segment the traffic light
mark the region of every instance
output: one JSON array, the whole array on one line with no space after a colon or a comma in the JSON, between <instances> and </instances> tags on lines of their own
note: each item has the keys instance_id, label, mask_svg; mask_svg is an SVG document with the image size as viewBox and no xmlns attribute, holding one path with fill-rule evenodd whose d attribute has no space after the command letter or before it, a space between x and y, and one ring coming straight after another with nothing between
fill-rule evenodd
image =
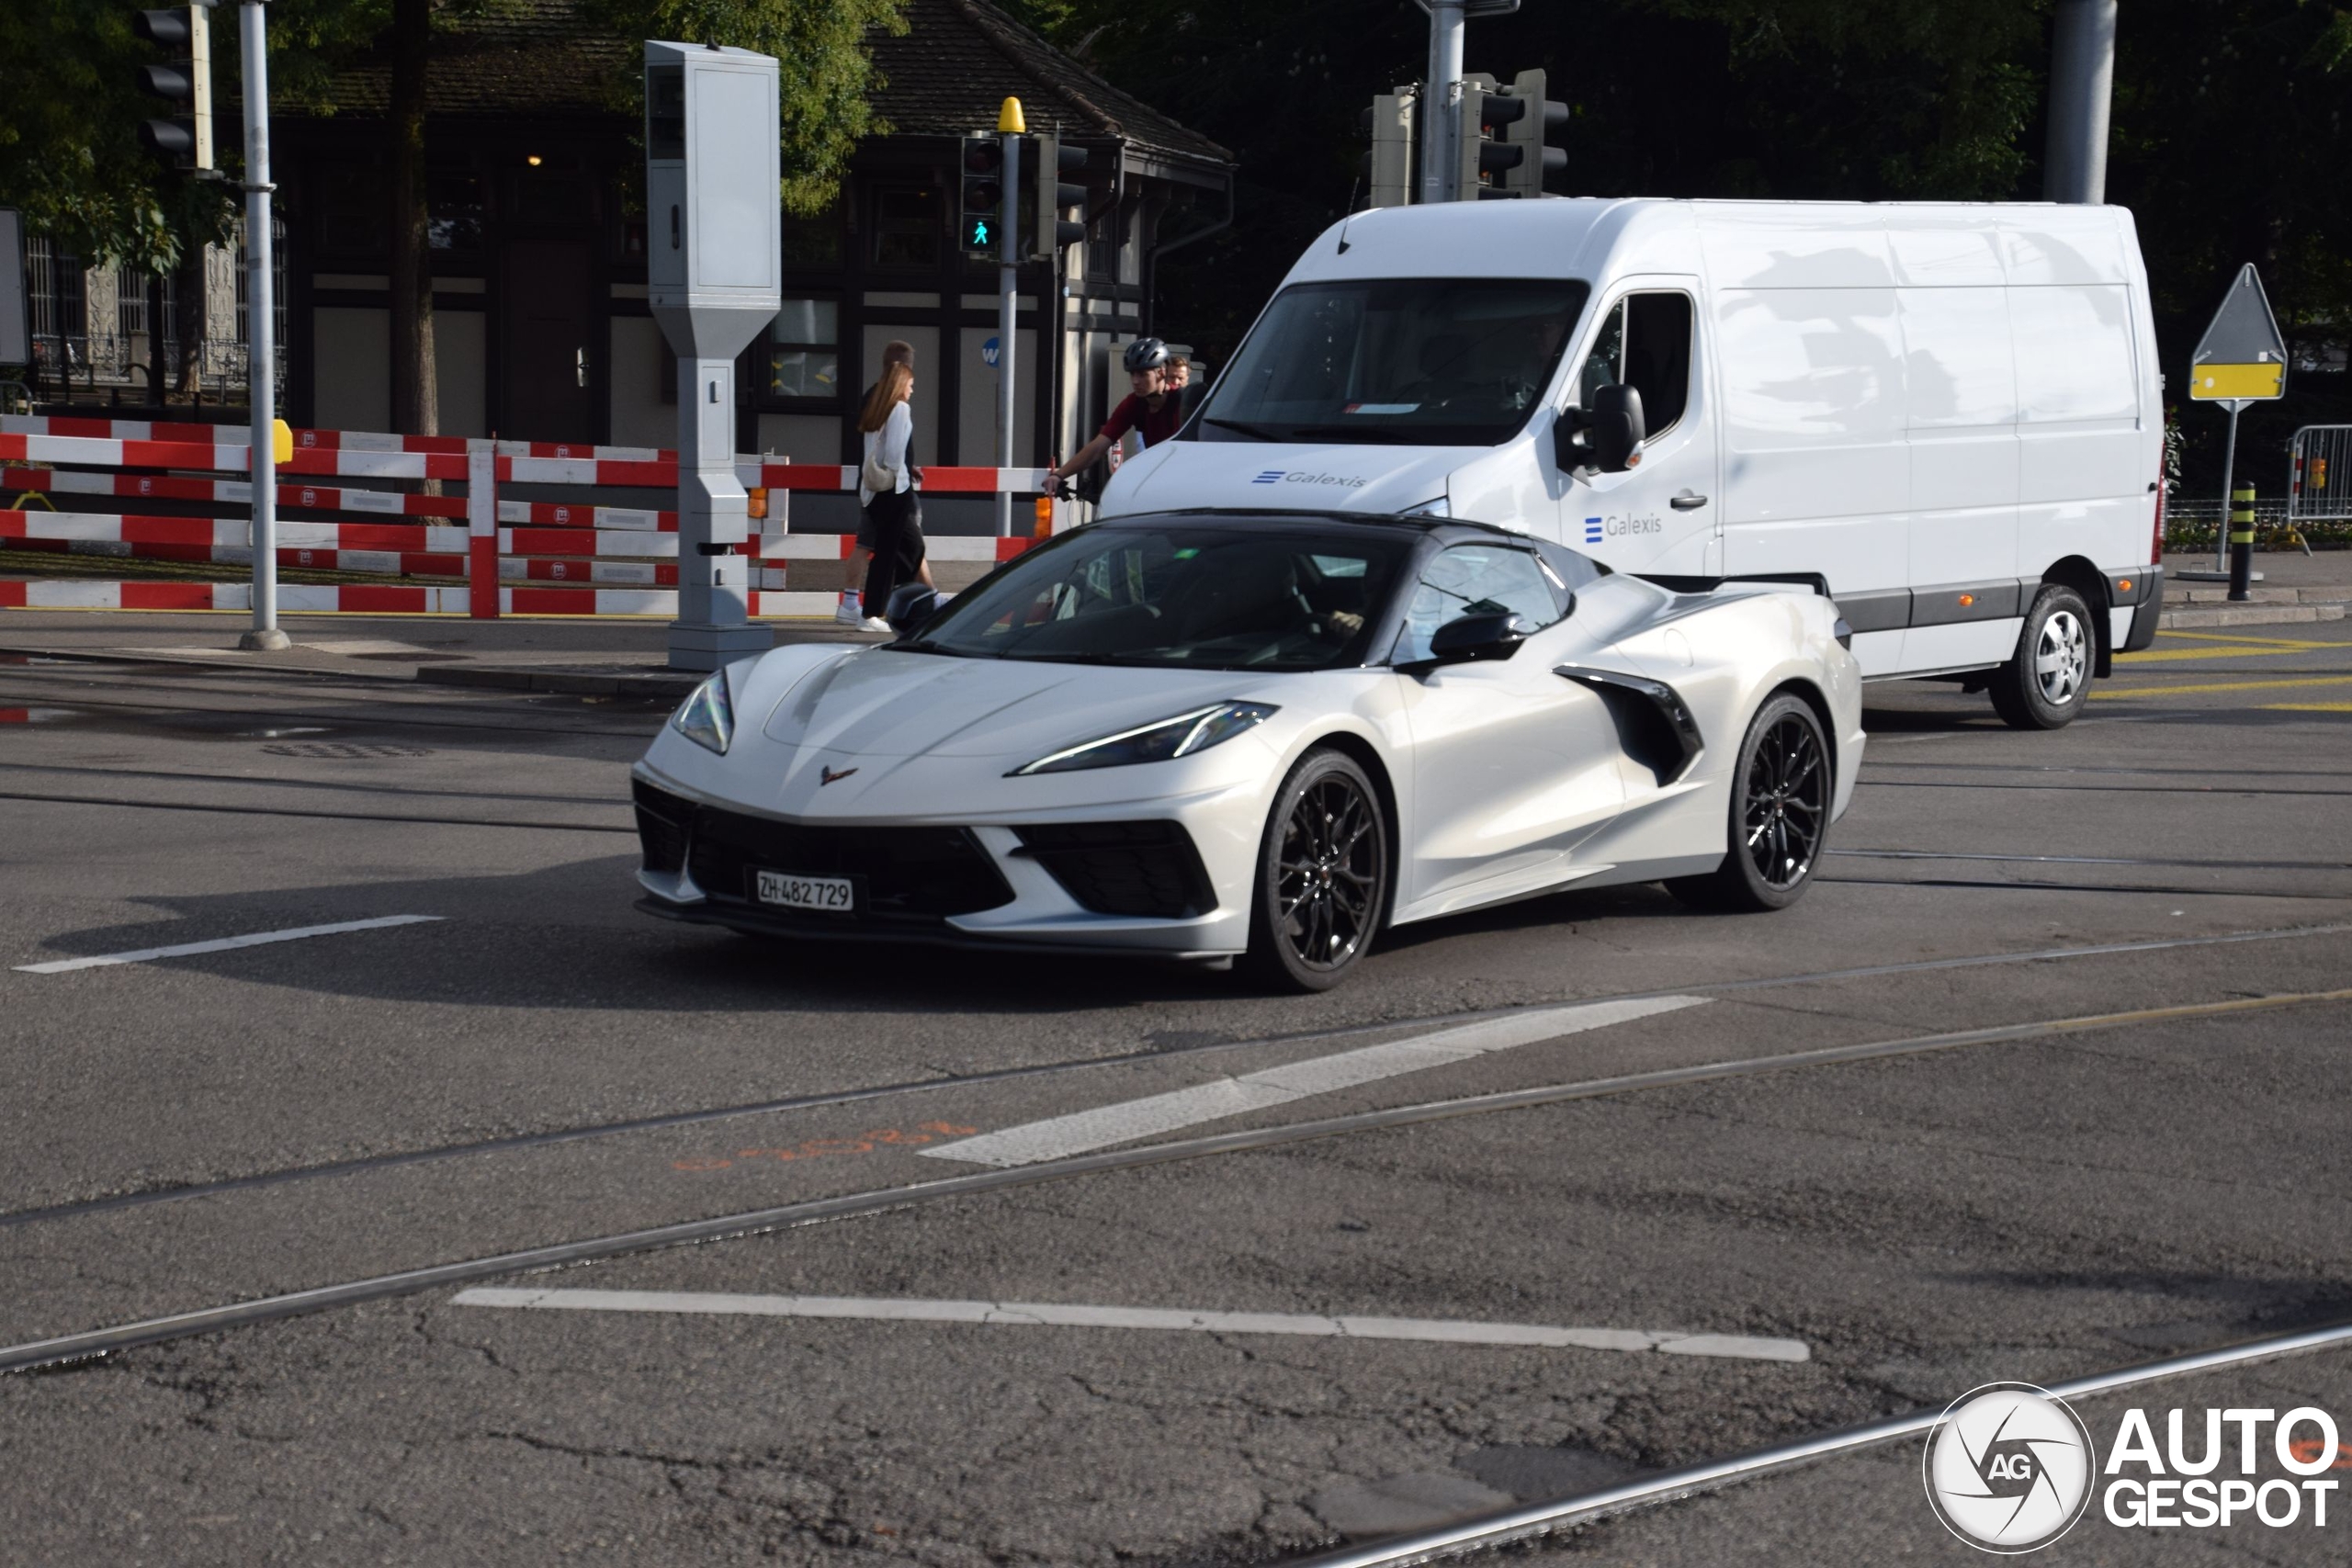
<instances>
[{"instance_id":1,"label":"traffic light","mask_svg":"<svg viewBox=\"0 0 2352 1568\"><path fill-rule=\"evenodd\" d=\"M1465 74L1455 121L1461 200L1542 196L1544 173L1566 167L1566 152L1544 145L1547 130L1567 119L1567 106L1544 98L1545 73L1540 70L1520 73L1510 88L1500 88L1490 75Z\"/></svg>"},{"instance_id":2,"label":"traffic light","mask_svg":"<svg viewBox=\"0 0 2352 1568\"><path fill-rule=\"evenodd\" d=\"M1419 130L1419 95L1417 86L1401 85L1391 94L1376 96L1362 118L1371 141L1371 150L1364 157L1363 169L1371 208L1409 206L1414 197L1414 177Z\"/></svg>"},{"instance_id":3,"label":"traffic light","mask_svg":"<svg viewBox=\"0 0 2352 1568\"><path fill-rule=\"evenodd\" d=\"M1089 162L1088 149L1062 144L1057 135L1048 133L1026 138L1022 166L1033 184L1034 197L1025 212L1022 238L1030 259L1056 257L1062 249L1085 238L1085 210L1090 195L1085 185L1065 183L1063 175L1086 169ZM1075 208L1076 221L1061 216Z\"/></svg>"},{"instance_id":4,"label":"traffic light","mask_svg":"<svg viewBox=\"0 0 2352 1568\"><path fill-rule=\"evenodd\" d=\"M1568 154L1562 149L1545 144L1549 132L1567 124L1568 106L1546 97L1547 73L1539 69L1521 72L1513 79L1510 100L1518 106L1519 113L1505 121L1507 145L1521 150L1521 159L1504 169L1504 188L1509 195L1528 198L1541 198L1546 175L1566 169Z\"/></svg>"},{"instance_id":5,"label":"traffic light","mask_svg":"<svg viewBox=\"0 0 2352 1568\"><path fill-rule=\"evenodd\" d=\"M140 91L187 107L181 116L142 121L138 136L144 146L172 158L182 170L209 171L213 165L209 50L208 12L214 0L200 0L185 7L140 10L133 18L133 32L137 37L180 51L181 57L168 62L144 64L138 71Z\"/></svg>"},{"instance_id":6,"label":"traffic light","mask_svg":"<svg viewBox=\"0 0 2352 1568\"><path fill-rule=\"evenodd\" d=\"M1004 213L1006 194L1003 182L1004 152L1001 138L992 132L966 135L962 140L960 224L959 246L968 255L995 257L1001 254L1000 230Z\"/></svg>"}]
</instances>

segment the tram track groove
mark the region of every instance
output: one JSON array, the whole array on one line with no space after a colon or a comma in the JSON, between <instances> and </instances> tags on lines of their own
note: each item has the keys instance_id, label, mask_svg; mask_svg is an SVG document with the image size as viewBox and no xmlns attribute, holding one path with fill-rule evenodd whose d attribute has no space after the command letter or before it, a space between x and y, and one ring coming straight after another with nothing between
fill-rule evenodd
<instances>
[{"instance_id":1,"label":"tram track groove","mask_svg":"<svg viewBox=\"0 0 2352 1568\"><path fill-rule=\"evenodd\" d=\"M2299 992L2065 1018L1702 1064L1416 1104L1107 1151L650 1227L424 1267L1 1348L0 1372L27 1371L176 1339L422 1292L450 1285L700 1243L775 1232L1086 1176L1290 1146L1341 1136L1511 1111L1743 1078L1805 1068L1885 1060L1968 1047L2143 1025L2352 1002L2352 988L2321 992Z\"/></svg>"},{"instance_id":2,"label":"tram track groove","mask_svg":"<svg viewBox=\"0 0 2352 1568\"><path fill-rule=\"evenodd\" d=\"M1939 958L1686 985L1677 987L1549 1000L1509 1008L1468 1010L1235 1040L1213 1041L856 1088L714 1108L704 1108L330 1162L0 1213L0 1230L296 1183L663 1130L1155 1062L1174 1061L1221 1053L1306 1044L1383 1032L1458 1025L1557 1007L1653 999L1686 991L1738 995L1797 986L1941 971L2246 944L2352 932L2352 921L2184 937Z\"/></svg>"}]
</instances>

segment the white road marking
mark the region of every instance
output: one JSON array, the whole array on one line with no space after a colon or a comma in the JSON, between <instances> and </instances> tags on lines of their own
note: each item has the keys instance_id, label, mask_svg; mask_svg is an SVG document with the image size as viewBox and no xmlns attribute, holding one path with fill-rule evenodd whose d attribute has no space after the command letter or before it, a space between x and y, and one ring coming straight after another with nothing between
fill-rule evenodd
<instances>
[{"instance_id":1,"label":"white road marking","mask_svg":"<svg viewBox=\"0 0 2352 1568\"><path fill-rule=\"evenodd\" d=\"M1506 1049L1705 1003L1710 998L1693 996L1667 996L1536 1010L1215 1081L1203 1085L1020 1125L921 1151L922 1156L1007 1168L1059 1158Z\"/></svg>"},{"instance_id":2,"label":"white road marking","mask_svg":"<svg viewBox=\"0 0 2352 1568\"><path fill-rule=\"evenodd\" d=\"M155 948L16 966L19 973L51 974L237 949L341 933L441 920L443 917L422 915L401 915L257 933Z\"/></svg>"},{"instance_id":3,"label":"white road marking","mask_svg":"<svg viewBox=\"0 0 2352 1568\"><path fill-rule=\"evenodd\" d=\"M1091 1327L1322 1337L1498 1346L1579 1348L1802 1362L1810 1359L1809 1346L1799 1340L1736 1336L1385 1317L1214 1312L981 1301L797 1296L566 1289L469 1288L454 1296L452 1304L503 1308Z\"/></svg>"}]
</instances>

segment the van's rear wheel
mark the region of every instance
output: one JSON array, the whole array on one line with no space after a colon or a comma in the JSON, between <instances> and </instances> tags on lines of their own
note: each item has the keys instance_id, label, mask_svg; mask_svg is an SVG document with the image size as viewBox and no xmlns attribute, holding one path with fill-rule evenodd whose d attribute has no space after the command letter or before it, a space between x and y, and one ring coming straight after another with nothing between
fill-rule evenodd
<instances>
[{"instance_id":1,"label":"van's rear wheel","mask_svg":"<svg viewBox=\"0 0 2352 1568\"><path fill-rule=\"evenodd\" d=\"M2094 650L2091 612L2079 592L2063 584L2043 584L2028 608L2016 653L1994 673L1989 689L1996 711L2011 728L2048 730L2064 727L2078 716L2087 701Z\"/></svg>"}]
</instances>

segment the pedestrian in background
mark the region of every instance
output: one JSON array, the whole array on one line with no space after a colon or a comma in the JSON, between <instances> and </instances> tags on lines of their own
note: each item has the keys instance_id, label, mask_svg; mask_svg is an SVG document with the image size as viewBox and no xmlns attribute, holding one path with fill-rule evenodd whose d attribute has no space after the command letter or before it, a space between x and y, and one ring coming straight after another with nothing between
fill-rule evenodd
<instances>
[{"instance_id":1,"label":"pedestrian in background","mask_svg":"<svg viewBox=\"0 0 2352 1568\"><path fill-rule=\"evenodd\" d=\"M864 626L867 617L862 588L875 553L871 509L861 506L860 521L836 613L836 623L854 626ZM883 371L895 364L913 369L914 353L911 344L900 339L885 344L880 360ZM880 378L861 395L861 411L873 400ZM915 502L915 518L920 525L920 501ZM876 604L872 608L878 613L886 605Z\"/></svg>"},{"instance_id":2,"label":"pedestrian in background","mask_svg":"<svg viewBox=\"0 0 2352 1568\"><path fill-rule=\"evenodd\" d=\"M859 497L872 541L872 556L863 587L862 605L874 612L887 608L892 589L910 580L932 584L915 494L916 477L910 460L912 423L909 402L914 385L913 370L905 364L887 364L865 404L858 423L863 440ZM861 622L865 630L888 630L888 624L871 614Z\"/></svg>"}]
</instances>

